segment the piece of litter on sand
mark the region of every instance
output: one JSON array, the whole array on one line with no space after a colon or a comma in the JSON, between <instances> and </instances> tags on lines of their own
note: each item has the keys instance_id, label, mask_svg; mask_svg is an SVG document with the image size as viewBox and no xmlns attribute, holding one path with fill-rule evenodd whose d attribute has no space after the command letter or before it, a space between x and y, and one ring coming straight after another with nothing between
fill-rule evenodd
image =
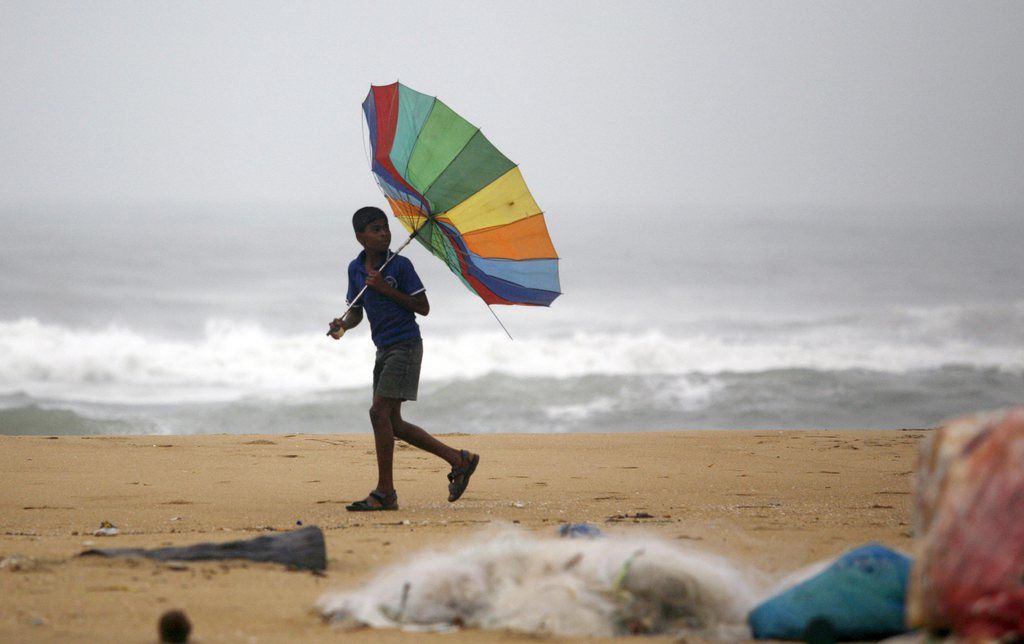
<instances>
[{"instance_id":1,"label":"piece of litter on sand","mask_svg":"<svg viewBox=\"0 0 1024 644\"><path fill-rule=\"evenodd\" d=\"M656 517L647 512L637 512L633 514L626 513L622 514L616 514L607 518L605 522L615 522L632 520L655 519Z\"/></svg>"},{"instance_id":2,"label":"piece of litter on sand","mask_svg":"<svg viewBox=\"0 0 1024 644\"><path fill-rule=\"evenodd\" d=\"M204 543L182 547L169 547L147 550L138 548L94 549L82 552L80 556L95 555L111 557L120 556L136 556L168 561L247 559L252 561L280 563L291 567L312 570L324 570L327 564L325 543L322 531L315 525L292 531L267 535L251 539L221 543Z\"/></svg>"},{"instance_id":3,"label":"piece of litter on sand","mask_svg":"<svg viewBox=\"0 0 1024 644\"><path fill-rule=\"evenodd\" d=\"M33 558L20 555L10 555L12 556L0 557L0 570L21 571L31 571L39 568L38 562Z\"/></svg>"},{"instance_id":4,"label":"piece of litter on sand","mask_svg":"<svg viewBox=\"0 0 1024 644\"><path fill-rule=\"evenodd\" d=\"M593 538L602 537L603 533L598 527L588 523L567 523L561 525L558 530L560 536L567 538Z\"/></svg>"},{"instance_id":5,"label":"piece of litter on sand","mask_svg":"<svg viewBox=\"0 0 1024 644\"><path fill-rule=\"evenodd\" d=\"M832 641L875 640L900 634L906 631L904 604L911 561L907 556L876 543L869 543L841 555L819 573L769 598L753 609L747 617L755 639L790 640L804 639L808 631L832 631L835 637ZM815 628L810 628L815 621L819 622Z\"/></svg>"},{"instance_id":6,"label":"piece of litter on sand","mask_svg":"<svg viewBox=\"0 0 1024 644\"><path fill-rule=\"evenodd\" d=\"M511 506L517 508L524 508L525 504L520 501L516 501L511 503Z\"/></svg>"},{"instance_id":7,"label":"piece of litter on sand","mask_svg":"<svg viewBox=\"0 0 1024 644\"><path fill-rule=\"evenodd\" d=\"M100 527L92 532L92 536L115 536L119 534L119 529L108 521L102 521Z\"/></svg>"}]
</instances>

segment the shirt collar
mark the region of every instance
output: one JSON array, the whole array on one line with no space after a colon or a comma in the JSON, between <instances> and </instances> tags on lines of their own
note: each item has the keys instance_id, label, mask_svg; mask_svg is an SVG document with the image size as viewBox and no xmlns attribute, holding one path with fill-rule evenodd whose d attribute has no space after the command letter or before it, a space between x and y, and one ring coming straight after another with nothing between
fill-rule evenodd
<instances>
[{"instance_id":1,"label":"shirt collar","mask_svg":"<svg viewBox=\"0 0 1024 644\"><path fill-rule=\"evenodd\" d=\"M365 267L366 255L366 251L364 248L359 254L357 258L358 270L365 275L366 271ZM386 253L385 261L390 260L395 254L389 247Z\"/></svg>"}]
</instances>

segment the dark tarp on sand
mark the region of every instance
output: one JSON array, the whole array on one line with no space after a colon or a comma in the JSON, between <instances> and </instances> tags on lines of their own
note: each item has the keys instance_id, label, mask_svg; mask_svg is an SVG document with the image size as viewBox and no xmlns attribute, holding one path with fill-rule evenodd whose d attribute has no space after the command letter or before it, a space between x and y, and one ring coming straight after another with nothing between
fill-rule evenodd
<instances>
[{"instance_id":1,"label":"dark tarp on sand","mask_svg":"<svg viewBox=\"0 0 1024 644\"><path fill-rule=\"evenodd\" d=\"M278 563L301 569L320 571L326 569L326 549L322 531L316 526L309 526L298 530L223 543L202 543L190 546L149 549L134 548L92 549L82 552L80 556L95 555L111 557L122 556L135 556L167 561L182 561L244 559L253 561Z\"/></svg>"}]
</instances>

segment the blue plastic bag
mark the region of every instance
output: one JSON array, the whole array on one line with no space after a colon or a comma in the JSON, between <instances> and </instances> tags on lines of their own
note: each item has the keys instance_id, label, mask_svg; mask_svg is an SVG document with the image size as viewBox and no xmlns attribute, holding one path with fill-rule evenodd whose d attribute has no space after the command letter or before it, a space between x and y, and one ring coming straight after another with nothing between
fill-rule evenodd
<instances>
[{"instance_id":1,"label":"blue plastic bag","mask_svg":"<svg viewBox=\"0 0 1024 644\"><path fill-rule=\"evenodd\" d=\"M804 640L808 633L808 627L812 625L815 632L830 631L835 640L854 640L879 639L905 632L905 600L911 560L904 555L873 542L846 553L817 575L765 601L750 612L748 622L756 639Z\"/></svg>"},{"instance_id":2,"label":"blue plastic bag","mask_svg":"<svg viewBox=\"0 0 1024 644\"><path fill-rule=\"evenodd\" d=\"M602 537L603 533L598 527L588 523L566 523L559 526L559 536L567 538L581 538L590 539Z\"/></svg>"}]
</instances>

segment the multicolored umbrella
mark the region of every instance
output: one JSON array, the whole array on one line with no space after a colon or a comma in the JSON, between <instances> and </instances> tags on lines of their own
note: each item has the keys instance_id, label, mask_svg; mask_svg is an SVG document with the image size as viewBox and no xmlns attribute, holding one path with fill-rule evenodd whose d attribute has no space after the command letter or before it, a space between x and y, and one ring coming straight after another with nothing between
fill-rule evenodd
<instances>
[{"instance_id":1,"label":"multicolored umbrella","mask_svg":"<svg viewBox=\"0 0 1024 644\"><path fill-rule=\"evenodd\" d=\"M461 278L464 284L488 304L549 305L560 293L556 253L549 236L542 212L530 193L517 166L494 147L481 131L434 97L423 94L398 83L372 87L362 105L372 148L372 172L397 218L410 233Z\"/></svg>"}]
</instances>

